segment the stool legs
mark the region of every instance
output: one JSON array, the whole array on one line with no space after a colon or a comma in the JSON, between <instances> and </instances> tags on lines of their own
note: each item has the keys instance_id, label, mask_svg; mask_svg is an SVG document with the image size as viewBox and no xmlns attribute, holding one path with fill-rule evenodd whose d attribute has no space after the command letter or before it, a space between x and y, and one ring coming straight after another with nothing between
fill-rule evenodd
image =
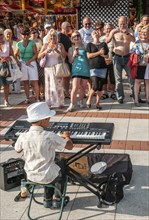
<instances>
[{"instance_id":1,"label":"stool legs","mask_svg":"<svg viewBox=\"0 0 149 220\"><path fill-rule=\"evenodd\" d=\"M61 194L60 190L58 188L51 184L44 185L36 183L31 182L27 182L28 190L30 194L30 200L28 208L28 213L27 211L28 219L31 220L35 220L31 218L30 214L32 202L34 199L34 203L35 202L39 204L42 205L44 204L40 202L35 199L34 194L35 187L40 185L45 186L50 188L51 187L53 188L59 193L61 200L60 214L58 220L61 220L62 216L65 203L65 200L66 196L65 198L67 187L68 177L66 177L66 181L65 181L63 194ZM30 186L32 187L30 190Z\"/></svg>"},{"instance_id":2,"label":"stool legs","mask_svg":"<svg viewBox=\"0 0 149 220\"><path fill-rule=\"evenodd\" d=\"M30 212L32 200L34 198L33 194L34 194L35 185L32 186L32 191L30 193L30 200L28 210L28 216L29 220L33 220L30 215Z\"/></svg>"}]
</instances>

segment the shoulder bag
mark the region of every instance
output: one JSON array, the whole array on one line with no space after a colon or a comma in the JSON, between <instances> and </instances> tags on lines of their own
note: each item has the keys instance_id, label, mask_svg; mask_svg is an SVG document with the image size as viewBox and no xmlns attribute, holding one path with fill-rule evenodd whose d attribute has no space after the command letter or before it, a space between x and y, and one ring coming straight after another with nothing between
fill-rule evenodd
<instances>
[{"instance_id":1,"label":"shoulder bag","mask_svg":"<svg viewBox=\"0 0 149 220\"><path fill-rule=\"evenodd\" d=\"M64 77L69 77L70 75L70 70L68 64L67 65L63 57L62 58L62 54L60 58L61 60L61 62L53 66L53 68L54 72L53 70L55 77L60 78L58 77L66 78Z\"/></svg>"}]
</instances>

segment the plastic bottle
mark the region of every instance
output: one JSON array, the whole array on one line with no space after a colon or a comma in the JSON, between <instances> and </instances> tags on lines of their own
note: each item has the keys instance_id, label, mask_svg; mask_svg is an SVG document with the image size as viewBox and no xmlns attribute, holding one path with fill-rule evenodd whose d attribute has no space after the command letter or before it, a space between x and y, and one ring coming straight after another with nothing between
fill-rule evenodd
<instances>
[{"instance_id":1,"label":"plastic bottle","mask_svg":"<svg viewBox=\"0 0 149 220\"><path fill-rule=\"evenodd\" d=\"M21 181L21 196L22 198L26 198L27 196L27 190L26 185L26 181L27 180L23 179Z\"/></svg>"}]
</instances>

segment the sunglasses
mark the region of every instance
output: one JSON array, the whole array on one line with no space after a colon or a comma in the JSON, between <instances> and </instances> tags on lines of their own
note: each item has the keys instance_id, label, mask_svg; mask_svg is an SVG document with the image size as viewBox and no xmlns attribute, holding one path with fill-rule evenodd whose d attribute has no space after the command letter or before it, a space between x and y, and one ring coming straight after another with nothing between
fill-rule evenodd
<instances>
[{"instance_id":1,"label":"sunglasses","mask_svg":"<svg viewBox=\"0 0 149 220\"><path fill-rule=\"evenodd\" d=\"M33 32L30 34L36 34L38 32Z\"/></svg>"},{"instance_id":2,"label":"sunglasses","mask_svg":"<svg viewBox=\"0 0 149 220\"><path fill-rule=\"evenodd\" d=\"M41 31L46 31L44 29L40 29L42 30L38 30Z\"/></svg>"},{"instance_id":3,"label":"sunglasses","mask_svg":"<svg viewBox=\"0 0 149 220\"><path fill-rule=\"evenodd\" d=\"M23 36L29 36L29 33L22 33Z\"/></svg>"},{"instance_id":4,"label":"sunglasses","mask_svg":"<svg viewBox=\"0 0 149 220\"><path fill-rule=\"evenodd\" d=\"M85 26L90 25L92 24L90 23L85 23Z\"/></svg>"},{"instance_id":5,"label":"sunglasses","mask_svg":"<svg viewBox=\"0 0 149 220\"><path fill-rule=\"evenodd\" d=\"M97 28L95 29L97 30L101 30L103 28L99 27Z\"/></svg>"},{"instance_id":6,"label":"sunglasses","mask_svg":"<svg viewBox=\"0 0 149 220\"><path fill-rule=\"evenodd\" d=\"M79 38L81 36L78 34L73 36L71 37L73 38L77 38L75 37Z\"/></svg>"}]
</instances>

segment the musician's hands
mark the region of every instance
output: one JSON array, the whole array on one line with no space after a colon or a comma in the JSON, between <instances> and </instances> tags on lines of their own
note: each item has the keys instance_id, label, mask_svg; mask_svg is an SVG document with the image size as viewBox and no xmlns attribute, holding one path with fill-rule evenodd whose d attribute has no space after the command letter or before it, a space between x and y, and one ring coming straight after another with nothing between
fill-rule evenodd
<instances>
[{"instance_id":1,"label":"musician's hands","mask_svg":"<svg viewBox=\"0 0 149 220\"><path fill-rule=\"evenodd\" d=\"M70 140L70 132L69 131L65 131L62 133L62 137L65 138L69 138Z\"/></svg>"},{"instance_id":2,"label":"musician's hands","mask_svg":"<svg viewBox=\"0 0 149 220\"><path fill-rule=\"evenodd\" d=\"M68 150L72 150L73 148L73 143L70 137L70 132L68 131L64 131L61 136L65 139L67 140L67 142L65 148Z\"/></svg>"}]
</instances>

